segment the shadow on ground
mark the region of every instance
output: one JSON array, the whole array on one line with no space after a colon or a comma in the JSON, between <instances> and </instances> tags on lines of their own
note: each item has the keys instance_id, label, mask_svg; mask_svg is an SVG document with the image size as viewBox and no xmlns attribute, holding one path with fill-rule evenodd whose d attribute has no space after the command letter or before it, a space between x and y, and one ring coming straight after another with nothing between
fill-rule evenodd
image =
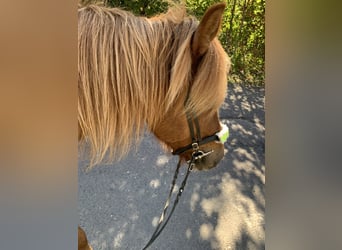
<instances>
[{"instance_id":1,"label":"shadow on ground","mask_svg":"<svg viewBox=\"0 0 342 250\"><path fill-rule=\"evenodd\" d=\"M217 168L204 172L194 171L190 176L184 193L173 217L163 232L150 249L265 249L265 192L264 188L265 178L264 143L265 132L264 101L264 88L238 85L229 85L229 93L220 113L221 120L230 127L230 137L225 146L227 150L224 158ZM79 165L79 202L80 224L86 231L91 244L95 250L106 249L141 249L148 240L156 225L165 201L176 164L178 159L162 151L158 143L151 134L147 134L142 141L138 150L130 152L127 158L117 163L106 166L99 166L88 172L82 171L87 163L80 158ZM185 173L185 168L180 175Z\"/></svg>"}]
</instances>

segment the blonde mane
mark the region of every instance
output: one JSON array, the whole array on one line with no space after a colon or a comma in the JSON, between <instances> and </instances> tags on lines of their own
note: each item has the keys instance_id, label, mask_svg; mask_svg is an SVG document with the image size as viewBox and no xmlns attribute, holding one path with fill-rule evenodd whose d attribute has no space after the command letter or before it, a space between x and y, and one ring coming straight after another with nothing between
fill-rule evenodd
<instances>
[{"instance_id":1,"label":"blonde mane","mask_svg":"<svg viewBox=\"0 0 342 250\"><path fill-rule=\"evenodd\" d=\"M215 39L200 64L196 75L192 76L191 42L191 38L198 25L198 21L191 17L186 16L185 9L171 10L166 14L149 19L135 16L128 12L118 9L111 9L95 5L78 9L78 89L79 93L78 104L79 139L84 138L89 142L91 165L100 163L108 152L109 159L119 158L126 153L132 140L140 137L145 124L153 131L154 127L171 108L183 113L183 101L187 90L191 85L190 102L187 108L195 111L198 115L204 112L217 111L224 97L226 88L217 83L226 82L227 72L229 64L228 58L218 41Z\"/></svg>"}]
</instances>

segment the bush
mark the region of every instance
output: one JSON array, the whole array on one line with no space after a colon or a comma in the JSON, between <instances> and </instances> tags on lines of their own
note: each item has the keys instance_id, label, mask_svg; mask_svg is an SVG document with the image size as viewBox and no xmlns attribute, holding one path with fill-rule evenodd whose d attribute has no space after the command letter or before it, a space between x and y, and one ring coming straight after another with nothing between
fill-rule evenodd
<instances>
[{"instance_id":1,"label":"bush","mask_svg":"<svg viewBox=\"0 0 342 250\"><path fill-rule=\"evenodd\" d=\"M252 83L257 85L264 84L265 74L264 76L265 60L265 37L264 33L265 29L265 0L232 0L228 2L224 15L220 36L219 38L228 55L230 55L232 62L231 81L240 81ZM207 8L212 4L221 1L219 0L186 0L187 7L196 17L201 18Z\"/></svg>"}]
</instances>

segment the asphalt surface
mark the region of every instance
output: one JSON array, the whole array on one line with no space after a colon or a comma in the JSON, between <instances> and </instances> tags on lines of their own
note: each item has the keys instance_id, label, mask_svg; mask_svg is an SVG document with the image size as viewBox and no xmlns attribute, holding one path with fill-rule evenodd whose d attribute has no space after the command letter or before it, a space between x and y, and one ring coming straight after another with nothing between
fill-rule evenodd
<instances>
[{"instance_id":1,"label":"asphalt surface","mask_svg":"<svg viewBox=\"0 0 342 250\"><path fill-rule=\"evenodd\" d=\"M149 249L201 250L214 249L265 249L265 143L265 123L264 102L265 91L263 87L258 87L229 84L227 99L220 112L221 121L230 127L230 136L225 145L226 153L224 158L217 167L209 171L195 171L190 174L187 184L177 208L164 231ZM137 151L133 149L125 159L114 164L98 166L89 171L85 171L86 160L79 158L79 204L80 224L87 233L88 239L94 250L129 249L141 249L147 242L154 230L166 200L177 161L177 157L164 152L155 138L150 134L146 134ZM180 174L179 181L185 175L185 167Z\"/></svg>"}]
</instances>

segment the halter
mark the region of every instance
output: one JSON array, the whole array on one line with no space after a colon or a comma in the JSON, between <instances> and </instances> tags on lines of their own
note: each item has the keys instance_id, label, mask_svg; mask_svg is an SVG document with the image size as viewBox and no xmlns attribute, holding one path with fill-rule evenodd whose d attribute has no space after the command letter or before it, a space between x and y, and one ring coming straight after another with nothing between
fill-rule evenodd
<instances>
[{"instance_id":1,"label":"halter","mask_svg":"<svg viewBox=\"0 0 342 250\"><path fill-rule=\"evenodd\" d=\"M191 144L185 146L178 149L171 153L174 155L179 155L187 151L192 149L193 151L192 155L194 156L195 160L195 161L204 157L205 157L214 152L213 150L206 152L201 151L199 147L202 145L206 144L213 141L217 141L223 143L228 139L229 135L229 131L228 127L224 124L221 123L221 127L222 127L221 131L218 132L210 136L208 136L202 139L200 129L200 127L197 115L193 115L188 111L186 111L186 116L192 142ZM186 100L184 105L186 108L186 103L187 105L189 98L190 93L189 89L187 95ZM196 133L195 135L195 131L196 129Z\"/></svg>"}]
</instances>

